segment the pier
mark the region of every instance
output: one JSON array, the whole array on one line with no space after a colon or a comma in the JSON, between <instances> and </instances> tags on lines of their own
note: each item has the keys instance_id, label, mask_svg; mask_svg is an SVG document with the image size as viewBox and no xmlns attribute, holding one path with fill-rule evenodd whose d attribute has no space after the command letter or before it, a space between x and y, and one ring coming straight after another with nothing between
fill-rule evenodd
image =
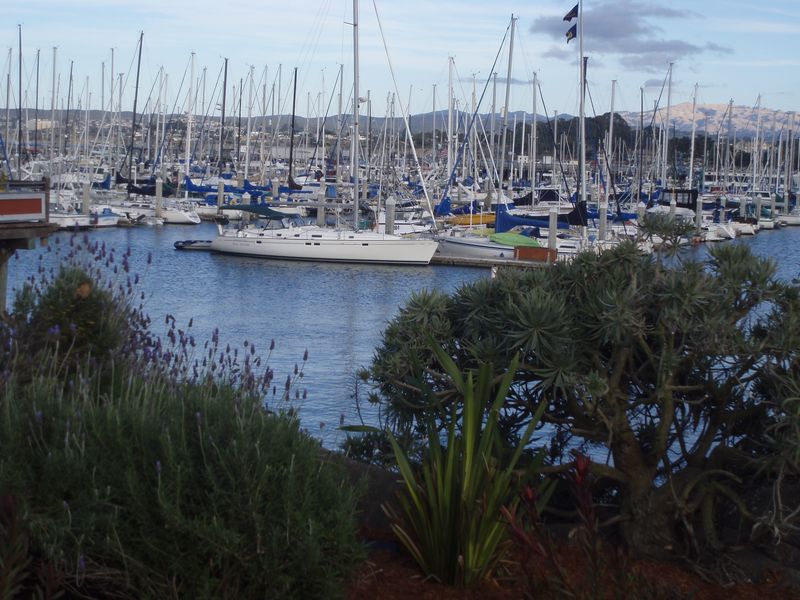
<instances>
[{"instance_id":1,"label":"pier","mask_svg":"<svg viewBox=\"0 0 800 600\"><path fill-rule=\"evenodd\" d=\"M57 225L49 223L49 179L40 182L20 181L7 181L4 189L0 189L0 314L5 313L6 305L8 270L8 261L16 250L35 248L36 240L44 243L49 235L58 229Z\"/></svg>"}]
</instances>

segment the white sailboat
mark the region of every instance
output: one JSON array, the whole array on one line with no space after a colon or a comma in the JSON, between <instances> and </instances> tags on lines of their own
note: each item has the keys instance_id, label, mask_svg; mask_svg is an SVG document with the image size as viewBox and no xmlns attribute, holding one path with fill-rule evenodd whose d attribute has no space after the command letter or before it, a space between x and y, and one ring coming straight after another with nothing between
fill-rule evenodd
<instances>
[{"instance_id":1,"label":"white sailboat","mask_svg":"<svg viewBox=\"0 0 800 600\"><path fill-rule=\"evenodd\" d=\"M439 245L434 239L410 238L358 229L358 211L355 207L360 194L359 175L358 131L359 119L358 0L353 0L354 58L354 87L353 132L351 144L351 166L354 198L353 229L329 228L312 225L295 225L293 221L282 219L280 228L258 227L251 226L237 229L224 229L220 224L218 235L211 245L211 249L219 252L282 259L333 262L413 265L428 265Z\"/></svg>"},{"instance_id":2,"label":"white sailboat","mask_svg":"<svg viewBox=\"0 0 800 600\"><path fill-rule=\"evenodd\" d=\"M280 228L256 227L222 231L212 242L211 249L218 252L278 259L336 262L410 265L428 265L436 250L437 242L430 239L414 239L372 232L330 228L313 225L295 225L290 221Z\"/></svg>"}]
</instances>

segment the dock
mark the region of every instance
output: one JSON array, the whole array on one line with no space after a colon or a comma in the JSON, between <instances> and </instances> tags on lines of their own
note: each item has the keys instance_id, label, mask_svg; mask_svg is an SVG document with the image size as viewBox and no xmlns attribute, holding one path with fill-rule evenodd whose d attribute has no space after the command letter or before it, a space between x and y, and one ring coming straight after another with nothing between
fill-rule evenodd
<instances>
[{"instance_id":1,"label":"dock","mask_svg":"<svg viewBox=\"0 0 800 600\"><path fill-rule=\"evenodd\" d=\"M550 266L552 263L540 261L498 258L494 259L490 258L470 258L442 256L434 254L430 263L431 265L454 266L484 268L504 267L521 269L542 268Z\"/></svg>"},{"instance_id":2,"label":"dock","mask_svg":"<svg viewBox=\"0 0 800 600\"><path fill-rule=\"evenodd\" d=\"M49 178L41 182L17 181L5 181L0 194L0 315L6 311L8 261L15 251L35 248L37 240L42 244L46 243L47 238L58 229L57 225L49 223Z\"/></svg>"}]
</instances>

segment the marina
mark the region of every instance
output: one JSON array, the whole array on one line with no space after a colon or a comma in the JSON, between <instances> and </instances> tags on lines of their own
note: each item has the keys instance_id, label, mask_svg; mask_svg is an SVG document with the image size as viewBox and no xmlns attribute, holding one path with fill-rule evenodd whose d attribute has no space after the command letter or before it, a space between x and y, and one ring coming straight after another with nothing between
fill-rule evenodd
<instances>
[{"instance_id":1,"label":"marina","mask_svg":"<svg viewBox=\"0 0 800 600\"><path fill-rule=\"evenodd\" d=\"M356 60L352 112L318 120L316 136L300 136L295 99L298 72L293 72L291 114L281 127L263 115L251 121L226 117L224 96L217 117L207 120L196 114L196 89L185 96L187 110L169 116L182 126L180 135L169 131L166 114L132 112L129 119L112 109L93 119L86 110L81 115L83 143L53 147L58 122L54 119L40 156L4 160L4 177L24 176L13 185L45 188L51 223L60 227L44 250L18 253L9 263L8 300L29 277L56 267L72 240L85 240L132 255L127 259L140 287L157 334L166 335L170 321L189 329L199 344L210 339L263 356L279 381L302 368L302 383L290 405L298 410L304 427L331 448L341 441L340 424L373 423L375 416L357 372L367 366L386 326L413 293L425 290L447 293L508 268L543 268L573 260L581 252L601 253L625 240L634 240L643 255L679 243L682 257L704 256L707 244L744 243L777 261L781 278L792 279L799 274L800 218L796 204L800 155L792 134L738 140L718 135L714 147L696 158L694 118L689 153L667 152L678 143L665 126L632 126L613 110L601 117L587 118L582 99L578 117L569 119L568 133L558 138L559 119L535 112L541 90L535 91L530 125L510 125L508 110L495 133L496 104L460 111L450 102L440 149L425 151L426 132L421 130L419 156L407 113L384 118L374 128L362 121ZM646 221L660 219L684 227L679 239L667 240L647 231ZM114 133L117 151L89 152L88 139ZM587 162L586 121L605 138ZM137 118L156 121L152 141L137 129ZM515 18L511 18L507 65L511 74ZM22 127L23 117L6 111L6 125ZM760 156L745 167L741 154Z\"/></svg>"}]
</instances>

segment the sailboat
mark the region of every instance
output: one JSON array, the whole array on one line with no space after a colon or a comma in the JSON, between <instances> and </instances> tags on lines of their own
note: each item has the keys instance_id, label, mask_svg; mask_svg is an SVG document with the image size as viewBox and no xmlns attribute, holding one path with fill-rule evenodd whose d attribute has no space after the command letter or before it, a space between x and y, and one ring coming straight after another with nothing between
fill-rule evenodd
<instances>
[{"instance_id":1,"label":"sailboat","mask_svg":"<svg viewBox=\"0 0 800 600\"><path fill-rule=\"evenodd\" d=\"M358 139L359 112L358 11L358 0L353 0L354 57L353 132L351 143L351 165L354 195L353 229L340 227L332 228L303 224L278 213L266 214L269 220L266 227L249 226L236 229L219 227L218 236L212 241L211 249L218 252L280 259L334 262L406 265L429 265L439 243L432 239L405 237L359 229L358 219L359 177ZM242 206L243 210L265 214L262 206ZM273 227L274 223L279 223L280 227Z\"/></svg>"}]
</instances>

